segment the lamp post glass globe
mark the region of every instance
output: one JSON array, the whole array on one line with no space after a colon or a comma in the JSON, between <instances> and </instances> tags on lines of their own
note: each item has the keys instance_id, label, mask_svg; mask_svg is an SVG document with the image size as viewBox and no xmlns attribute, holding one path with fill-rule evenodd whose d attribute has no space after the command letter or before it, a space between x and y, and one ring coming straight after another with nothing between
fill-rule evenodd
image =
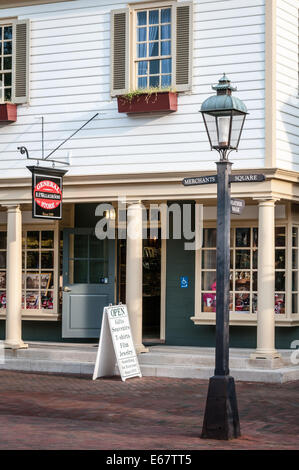
<instances>
[{"instance_id":1,"label":"lamp post glass globe","mask_svg":"<svg viewBox=\"0 0 299 470\"><path fill-rule=\"evenodd\" d=\"M219 81L217 85L211 86L218 93L205 100L201 107L201 111L211 147L211 149L216 149L221 155L221 159L226 159L228 151L236 150L237 152L247 112L247 109L245 105L239 98L232 96L232 92L236 90L231 84L230 80L224 75Z\"/></svg>"}]
</instances>

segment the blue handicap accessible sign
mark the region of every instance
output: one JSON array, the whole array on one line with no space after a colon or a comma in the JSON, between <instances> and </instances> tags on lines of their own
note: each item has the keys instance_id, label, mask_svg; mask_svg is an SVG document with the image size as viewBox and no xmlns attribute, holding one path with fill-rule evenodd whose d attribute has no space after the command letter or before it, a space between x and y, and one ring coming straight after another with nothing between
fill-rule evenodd
<instances>
[{"instance_id":1,"label":"blue handicap accessible sign","mask_svg":"<svg viewBox=\"0 0 299 470\"><path fill-rule=\"evenodd\" d=\"M181 276L180 279L180 287L183 288L188 288L189 280L189 278L185 276Z\"/></svg>"}]
</instances>

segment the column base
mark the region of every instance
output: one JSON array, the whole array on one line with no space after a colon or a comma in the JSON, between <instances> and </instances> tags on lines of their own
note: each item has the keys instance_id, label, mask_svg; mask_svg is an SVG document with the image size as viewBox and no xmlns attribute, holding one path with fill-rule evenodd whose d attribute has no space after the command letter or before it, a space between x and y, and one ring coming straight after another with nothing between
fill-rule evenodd
<instances>
[{"instance_id":1,"label":"column base","mask_svg":"<svg viewBox=\"0 0 299 470\"><path fill-rule=\"evenodd\" d=\"M148 353L149 351L149 349L147 348L142 344L138 345L135 345L136 354L139 355L137 354Z\"/></svg>"},{"instance_id":2,"label":"column base","mask_svg":"<svg viewBox=\"0 0 299 470\"><path fill-rule=\"evenodd\" d=\"M274 369L282 367L284 364L280 354L276 351L268 352L259 351L257 350L256 352L251 354L249 360L249 365L253 367L264 369Z\"/></svg>"},{"instance_id":3,"label":"column base","mask_svg":"<svg viewBox=\"0 0 299 470\"><path fill-rule=\"evenodd\" d=\"M234 378L230 376L215 376L210 378L203 426L201 438L206 439L228 440L240 437L240 427Z\"/></svg>"},{"instance_id":4,"label":"column base","mask_svg":"<svg viewBox=\"0 0 299 470\"><path fill-rule=\"evenodd\" d=\"M4 343L4 348L7 349L15 349L13 350L20 349L26 349L28 348L28 344L24 343L21 339L20 341L16 340L5 340Z\"/></svg>"}]
</instances>

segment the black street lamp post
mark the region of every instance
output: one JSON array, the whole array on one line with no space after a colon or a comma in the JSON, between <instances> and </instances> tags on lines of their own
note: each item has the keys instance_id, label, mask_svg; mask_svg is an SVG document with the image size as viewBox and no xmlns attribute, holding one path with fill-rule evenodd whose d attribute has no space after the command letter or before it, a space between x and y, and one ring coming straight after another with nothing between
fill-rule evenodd
<instances>
[{"instance_id":1,"label":"black street lamp post","mask_svg":"<svg viewBox=\"0 0 299 470\"><path fill-rule=\"evenodd\" d=\"M216 286L216 352L214 376L210 378L202 434L201 438L222 439L231 439L240 436L240 428L234 378L229 375L229 312L230 278L230 214L231 210L230 177L232 163L228 160L228 156L231 151L237 151L247 113L247 109L243 102L232 95L233 88L229 79L224 75L216 86L211 87L218 93L203 102L201 109L211 148L217 150L220 155L220 160L217 164L217 263Z\"/></svg>"}]
</instances>

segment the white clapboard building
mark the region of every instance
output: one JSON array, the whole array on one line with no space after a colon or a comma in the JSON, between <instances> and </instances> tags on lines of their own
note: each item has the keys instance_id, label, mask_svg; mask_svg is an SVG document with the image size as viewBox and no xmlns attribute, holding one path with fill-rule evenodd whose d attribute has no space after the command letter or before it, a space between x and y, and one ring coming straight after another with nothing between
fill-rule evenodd
<instances>
[{"instance_id":1,"label":"white clapboard building","mask_svg":"<svg viewBox=\"0 0 299 470\"><path fill-rule=\"evenodd\" d=\"M238 90L233 93L244 102L248 111L238 151L230 154L234 174L265 174L265 181L232 183L232 196L246 201L242 215L231 215L231 346L257 349L257 357L276 358L276 348L288 348L299 335L299 174L298 108L298 0L161 0L124 2L116 0L0 0L0 161L0 334L8 347L22 347L25 341L88 341L99 337L103 307L120 302L127 303L137 351L142 351L145 339L165 341L168 345L213 346L215 329L216 229L216 184L183 186L182 179L216 174L217 151L211 151L200 110L203 101L216 92L211 89L225 75ZM27 166L37 166L37 160L50 155L56 161L55 169L67 170L63 180L63 208L61 220L32 217L32 178ZM167 206L189 210L198 243L196 249L186 249L187 234L177 237L170 228L168 237L163 237L167 223ZM154 234L149 231L142 241L141 231L149 224L141 215L153 204L163 204ZM116 228L116 238L100 239L95 230L103 220ZM136 236L125 241L120 214L128 220ZM39 162L39 166L53 169L53 162ZM85 124L81 130L60 147L58 146ZM200 228L200 213L203 221L203 232Z\"/></svg>"}]
</instances>

